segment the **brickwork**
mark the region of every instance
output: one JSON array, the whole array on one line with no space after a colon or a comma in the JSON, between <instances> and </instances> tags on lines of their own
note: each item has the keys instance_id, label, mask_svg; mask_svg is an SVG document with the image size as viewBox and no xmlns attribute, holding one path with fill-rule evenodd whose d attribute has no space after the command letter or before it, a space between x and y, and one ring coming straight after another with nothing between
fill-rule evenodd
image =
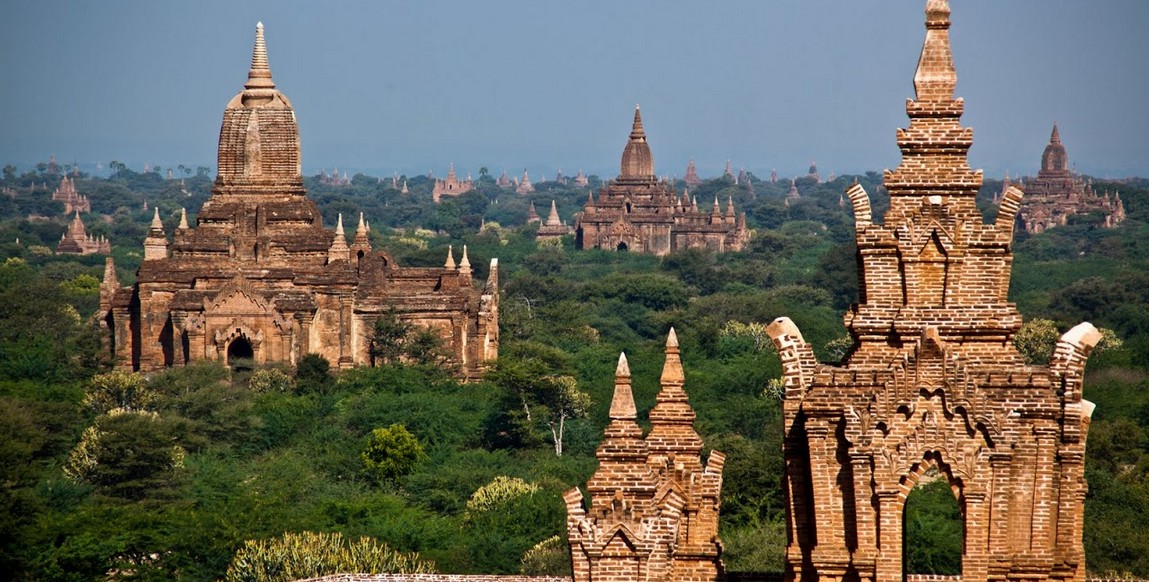
<instances>
[{"instance_id":1,"label":"brickwork","mask_svg":"<svg viewBox=\"0 0 1149 582\"><path fill-rule=\"evenodd\" d=\"M334 232L325 228L317 205L306 196L300 168L300 145L295 113L288 98L277 90L269 69L263 31L259 25L247 83L225 108L219 139L218 174L211 195L191 227L184 216L170 241L157 212L144 242L144 257L134 285L102 294L101 315L108 328L116 366L121 369L150 370L201 360L253 359L255 363L278 362L294 363L309 352L321 355L338 368L370 363L369 340L376 319L393 310L404 320L438 333L453 362L468 376L479 376L486 362L498 356L498 265L493 259L485 287L476 289L466 251L457 266L452 259L444 268L402 268L387 252L373 249L363 215L349 245L340 218Z\"/></svg>"},{"instance_id":2,"label":"brickwork","mask_svg":"<svg viewBox=\"0 0 1149 582\"><path fill-rule=\"evenodd\" d=\"M59 185L52 195L52 200L61 202L64 206L64 214L70 214L81 212L91 212L91 205L88 198L78 193L75 186L75 182L66 175L63 176Z\"/></svg>"},{"instance_id":3,"label":"brickwork","mask_svg":"<svg viewBox=\"0 0 1149 582\"><path fill-rule=\"evenodd\" d=\"M541 223L535 239L537 240L560 239L564 236L572 233L573 229L565 224L561 219L558 213L555 201L552 200L551 207L546 221ZM537 214L535 214L534 221L539 222ZM531 211L535 210L532 202ZM530 215L527 222L531 222Z\"/></svg>"},{"instance_id":4,"label":"brickwork","mask_svg":"<svg viewBox=\"0 0 1149 582\"><path fill-rule=\"evenodd\" d=\"M695 414L688 404L677 340L672 328L666 344L666 360L661 378L661 389L649 416L651 431L644 437L638 424L626 355L619 357L608 428L596 454L600 465L588 483L589 507L585 507L583 493L576 487L565 493L568 533L575 582L626 582L655 581L710 582L723 579L722 546L717 534L724 454L712 450L705 465L700 458L703 442L693 428Z\"/></svg>"},{"instance_id":5,"label":"brickwork","mask_svg":"<svg viewBox=\"0 0 1149 582\"><path fill-rule=\"evenodd\" d=\"M653 159L644 131L640 110L636 108L631 135L622 155L620 175L600 190L598 200L591 194L575 222L576 247L582 249L624 250L662 256L678 250L693 248L707 248L716 252L743 250L751 238L743 214L736 215L731 199L723 212L716 198L711 212L700 211L696 200L691 200L685 192L680 198L671 183L655 177Z\"/></svg>"},{"instance_id":6,"label":"brickwork","mask_svg":"<svg viewBox=\"0 0 1149 582\"><path fill-rule=\"evenodd\" d=\"M570 577L540 576L498 575L459 575L437 574L338 574L327 576L296 581L300 582L570 582Z\"/></svg>"},{"instance_id":7,"label":"brickwork","mask_svg":"<svg viewBox=\"0 0 1149 582\"><path fill-rule=\"evenodd\" d=\"M914 81L917 98L906 101L910 127L896 132L903 162L884 176L891 204L882 224L874 223L867 193L857 184L846 192L854 211L859 263L860 300L844 317L856 346L840 365L819 364L796 326L784 317L767 328L782 358L784 381L784 452L788 526L787 579L903 581L903 521L905 498L928 470L934 470L951 485L964 521L963 578L969 580L1085 580L1082 534L1085 440L1093 405L1081 397L1085 358L1101 336L1086 322L1063 335L1048 366L1027 366L1010 342L1022 323L1015 305L1007 301L1013 229L1023 193L1010 187L993 224L985 224L974 203L983 175L968 168L967 155L974 134L959 124L964 102L953 97L957 79L949 44L950 9L947 0L927 1L926 36Z\"/></svg>"},{"instance_id":8,"label":"brickwork","mask_svg":"<svg viewBox=\"0 0 1149 582\"><path fill-rule=\"evenodd\" d=\"M1093 190L1092 185L1071 171L1067 152L1061 141L1059 129L1055 123L1049 142L1043 153L1041 169L1036 177L1025 180L1023 186L1026 196L1020 212L1020 222L1028 233L1039 233L1049 228L1067 224L1069 217L1076 214L1099 213L1104 217L1103 227L1115 227L1125 220L1125 209L1119 193L1098 194Z\"/></svg>"}]
</instances>

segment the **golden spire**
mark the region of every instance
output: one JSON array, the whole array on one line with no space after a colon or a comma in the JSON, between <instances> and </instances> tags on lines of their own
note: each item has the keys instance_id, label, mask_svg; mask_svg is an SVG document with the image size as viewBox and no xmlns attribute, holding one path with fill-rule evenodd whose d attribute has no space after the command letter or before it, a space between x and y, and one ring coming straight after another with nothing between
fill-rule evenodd
<instances>
[{"instance_id":1,"label":"golden spire","mask_svg":"<svg viewBox=\"0 0 1149 582\"><path fill-rule=\"evenodd\" d=\"M245 84L245 89L274 89L275 85L272 78L269 66L266 46L262 22L258 22L256 28L256 33L253 50L251 67L249 71L248 80Z\"/></svg>"}]
</instances>

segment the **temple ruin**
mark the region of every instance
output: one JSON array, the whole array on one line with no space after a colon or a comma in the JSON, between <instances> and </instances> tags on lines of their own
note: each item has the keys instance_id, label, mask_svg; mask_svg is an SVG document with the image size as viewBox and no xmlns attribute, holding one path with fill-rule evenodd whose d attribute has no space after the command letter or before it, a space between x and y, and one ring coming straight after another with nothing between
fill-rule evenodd
<instances>
[{"instance_id":1,"label":"temple ruin","mask_svg":"<svg viewBox=\"0 0 1149 582\"><path fill-rule=\"evenodd\" d=\"M974 202L983 178L967 164L973 133L959 124L964 102L954 97L956 78L949 42L950 8L946 0L927 1L926 36L914 81L917 96L906 104L910 127L897 131L902 163L883 177L891 202L882 224L873 222L868 194L857 184L847 191L854 212L859 264L860 300L844 317L856 345L840 365L819 364L794 323L783 317L768 328L782 359L785 477L788 522L787 579L899 582L904 579L904 507L913 488L928 478L944 479L958 503L964 532L960 577L965 580L1079 581L1086 578L1082 537L1085 443L1093 405L1081 397L1085 360L1101 335L1086 322L1063 334L1048 365L1027 366L1011 342L1023 322L1016 306L1007 300L1012 259L1011 242L1023 192L1013 187L1004 195L996 221L986 225Z\"/></svg>"},{"instance_id":2,"label":"temple ruin","mask_svg":"<svg viewBox=\"0 0 1149 582\"><path fill-rule=\"evenodd\" d=\"M1026 196L1019 213L1021 223L1026 232L1036 234L1053 227L1067 225L1071 216L1096 213L1103 217L1102 226L1109 228L1119 225L1125 218L1124 204L1118 193L1099 194L1094 191L1091 183L1071 171L1067 152L1061 141L1059 127L1054 123L1049 143L1044 150L1040 169L1036 177L1025 179L1022 186Z\"/></svg>"},{"instance_id":3,"label":"temple ruin","mask_svg":"<svg viewBox=\"0 0 1149 582\"><path fill-rule=\"evenodd\" d=\"M401 268L386 251L373 248L362 213L349 245L340 216L334 231L326 229L316 203L307 197L301 174L299 130L290 100L276 88L269 68L262 24L257 26L250 72L243 90L230 100L224 112L218 148L218 174L210 196L190 226L184 213L170 240L157 210L144 244L144 256L134 285L120 288L110 263L101 290L101 307L117 369L151 370L203 360L295 363L303 356L315 352L341 368L371 363L369 344L375 321L385 314L431 330L441 339L448 361L472 378L498 353L498 263L492 258L486 284L477 288L465 246L458 265L450 253L443 268Z\"/></svg>"}]
</instances>

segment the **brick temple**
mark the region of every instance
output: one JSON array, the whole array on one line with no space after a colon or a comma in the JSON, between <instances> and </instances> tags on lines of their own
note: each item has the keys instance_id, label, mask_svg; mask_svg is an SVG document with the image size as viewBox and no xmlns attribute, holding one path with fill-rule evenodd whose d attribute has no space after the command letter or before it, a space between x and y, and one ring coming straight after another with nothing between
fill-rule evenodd
<instances>
[{"instance_id":1,"label":"brick temple","mask_svg":"<svg viewBox=\"0 0 1149 582\"><path fill-rule=\"evenodd\" d=\"M334 231L325 228L317 204L306 196L301 173L299 130L290 100L275 87L268 64L263 28L258 25L248 81L224 110L218 150L218 173L210 196L190 226L184 216L170 239L157 212L144 243L144 256L134 285L120 288L110 263L101 290L101 311L109 330L116 368L131 370L152 370L202 360L296 363L305 354L318 353L340 368L370 363L368 344L375 320L392 311L401 319L433 330L442 340L450 361L468 376L476 376L498 351L498 266L493 258L485 286L476 287L465 247L458 265L450 255L443 268L401 268L385 250L373 249L362 214L349 245L341 217Z\"/></svg>"},{"instance_id":2,"label":"brick temple","mask_svg":"<svg viewBox=\"0 0 1149 582\"><path fill-rule=\"evenodd\" d=\"M690 199L685 192L680 198L670 181L655 177L653 157L646 138L640 110L636 107L631 134L622 155L620 175L601 188L597 201L591 193L576 221L576 247L580 249L598 248L608 250L628 251L662 256L682 249L705 248L716 252L737 251L744 249L751 237L743 214L736 214L732 200L728 200L724 211L716 198L711 212L700 211L696 200Z\"/></svg>"},{"instance_id":3,"label":"brick temple","mask_svg":"<svg viewBox=\"0 0 1149 582\"><path fill-rule=\"evenodd\" d=\"M75 182L66 175L64 175L61 180L60 184L53 193L51 199L60 202L64 205L64 214L72 214L76 212L91 212L91 204L88 198L78 192L75 186Z\"/></svg>"},{"instance_id":4,"label":"brick temple","mask_svg":"<svg viewBox=\"0 0 1149 582\"><path fill-rule=\"evenodd\" d=\"M615 376L615 386L603 442L597 448L598 468L587 484L589 505L577 487L563 494L567 509L567 535L571 550L574 582L655 582L664 581L705 582L723 580L725 573L720 559L722 547L717 535L724 454L713 450L704 464L700 457L704 443L693 427L695 415L689 404L676 334L671 328L666 344L666 356L655 406L649 413L650 431L644 436L639 426L627 358L620 354Z\"/></svg>"},{"instance_id":5,"label":"brick temple","mask_svg":"<svg viewBox=\"0 0 1149 582\"><path fill-rule=\"evenodd\" d=\"M473 181L469 175L466 180L460 180L457 175L454 168L451 162L446 179L435 179L432 193L433 201L438 204L444 196L458 196L474 189L474 185Z\"/></svg>"},{"instance_id":6,"label":"brick temple","mask_svg":"<svg viewBox=\"0 0 1149 582\"><path fill-rule=\"evenodd\" d=\"M89 235L80 217L80 210L75 210L73 219L54 251L58 254L73 254L78 255L101 254L111 254L110 243L106 237Z\"/></svg>"},{"instance_id":7,"label":"brick temple","mask_svg":"<svg viewBox=\"0 0 1149 582\"><path fill-rule=\"evenodd\" d=\"M1054 124L1049 143L1044 150L1038 175L1022 182L1026 196L1019 213L1021 223L1026 232L1036 234L1050 228L1067 224L1070 217L1079 214L1097 213L1103 217L1102 225L1108 228L1115 227L1125 219L1124 205L1119 194L1099 194L1094 191L1091 184L1071 171L1067 152L1061 140L1058 125Z\"/></svg>"},{"instance_id":8,"label":"brick temple","mask_svg":"<svg viewBox=\"0 0 1149 582\"><path fill-rule=\"evenodd\" d=\"M845 322L856 344L840 365L819 364L795 324L785 317L773 322L768 330L782 358L785 478L788 523L787 580L903 581L904 507L910 493L927 479L943 479L954 493L964 527L961 579L969 581L1084 581L1083 519L1085 443L1093 405L1081 397L1085 360L1101 335L1087 322L1061 336L1049 365L1027 366L1011 343L1023 321L1015 305L1007 301L1012 259L1011 243L1022 192L1014 186L1005 195L994 223L986 224L974 203L983 173L971 170L966 159L974 134L960 125L964 102L953 95L957 80L949 44L950 8L946 0L927 1L926 36L914 81L916 97L906 103L910 126L896 132L902 163L883 177L891 202L882 224L873 222L868 194L857 184L847 191L854 212L859 264L860 301L847 312Z\"/></svg>"}]
</instances>

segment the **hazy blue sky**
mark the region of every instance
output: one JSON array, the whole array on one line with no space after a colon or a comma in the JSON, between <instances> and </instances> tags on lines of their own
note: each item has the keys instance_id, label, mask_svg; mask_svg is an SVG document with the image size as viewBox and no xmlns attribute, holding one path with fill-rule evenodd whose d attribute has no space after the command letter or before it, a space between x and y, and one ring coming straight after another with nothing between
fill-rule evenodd
<instances>
[{"instance_id":1,"label":"hazy blue sky","mask_svg":"<svg viewBox=\"0 0 1149 582\"><path fill-rule=\"evenodd\" d=\"M306 174L337 165L355 170L445 173L449 160L464 174L480 167L552 176L555 169L615 175L635 103L640 103L659 174L681 175L692 156L704 176L718 174L728 158L763 177L774 167L784 176L799 174L815 159L823 173L848 173L897 166L894 128L905 126L904 98L912 96L912 77L922 39L924 0L749 0L716 2L587 0L302 2L281 0L103 1L6 0L0 26L0 162L35 162L54 152L61 161L213 165L222 109L246 79L255 22L264 21L273 78L297 108ZM960 94L967 102L964 124L976 130L971 162L990 176L1035 172L1055 120L1077 171L1103 176L1149 175L1149 3L1145 0L954 0L952 33Z\"/></svg>"}]
</instances>

